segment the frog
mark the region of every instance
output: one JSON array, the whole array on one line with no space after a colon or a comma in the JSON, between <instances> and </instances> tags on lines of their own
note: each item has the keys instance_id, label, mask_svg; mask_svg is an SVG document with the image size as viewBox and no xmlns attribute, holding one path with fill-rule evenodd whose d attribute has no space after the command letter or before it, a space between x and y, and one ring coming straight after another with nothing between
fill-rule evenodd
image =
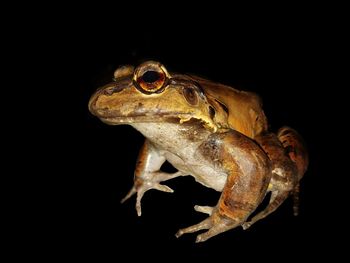
<instances>
[{"instance_id":1,"label":"frog","mask_svg":"<svg viewBox=\"0 0 350 263\"><path fill-rule=\"evenodd\" d=\"M134 174L134 186L120 202L124 202L136 194L136 210L139 217L142 213L141 206L141 199L147 191L154 189L171 193L175 191L161 182L181 176L191 176L199 183L221 193L216 206L193 206L196 211L208 214L207 218L197 224L181 229L176 233L176 237L202 230L208 230L197 236L196 242L203 242L214 236L240 226L246 229L275 210L298 186L298 170L302 175L307 165L306 157L300 155L296 148L304 153L304 147L295 131L287 127L277 135L270 132L260 97L254 93L240 90L193 75L170 72L158 61L147 61L135 67L129 65L120 67L114 73L113 81L98 89L91 97L88 105L90 112L108 125L130 125L141 133L146 138L138 157ZM273 192L268 206L259 214L248 220L252 214L261 203L269 191ZM161 172L161 167L167 161L177 170L173 173Z\"/></svg>"}]
</instances>

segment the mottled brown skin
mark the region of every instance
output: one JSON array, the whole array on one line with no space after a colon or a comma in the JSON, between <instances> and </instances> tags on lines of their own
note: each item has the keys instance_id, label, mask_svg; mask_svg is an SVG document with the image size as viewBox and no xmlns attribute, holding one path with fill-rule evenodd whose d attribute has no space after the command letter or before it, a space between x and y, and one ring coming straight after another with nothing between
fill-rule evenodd
<instances>
[{"instance_id":1,"label":"mottled brown skin","mask_svg":"<svg viewBox=\"0 0 350 263\"><path fill-rule=\"evenodd\" d=\"M267 188L271 177L271 171L269 161L265 153L250 139L235 131L232 130L226 133L216 134L211 135L205 143L201 145L200 149L207 158L221 160L220 166L225 170L228 176L223 190L217 206L212 208L206 206L205 211L201 211L201 207L194 207L198 211L208 213L210 216L199 224L179 230L176 236L178 237L185 233L190 233L205 229L209 229L208 231L197 236L197 242L202 242L213 236L241 225L263 200ZM215 147L215 150L210 150Z\"/></svg>"},{"instance_id":2,"label":"mottled brown skin","mask_svg":"<svg viewBox=\"0 0 350 263\"><path fill-rule=\"evenodd\" d=\"M303 176L307 169L309 161L308 153L306 148L305 145L304 141L298 132L293 129L289 127L283 127L278 130L277 135L277 136L282 143L283 147L285 148L287 153L292 161L296 164L297 168L298 176L298 180L300 180Z\"/></svg>"},{"instance_id":3,"label":"mottled brown skin","mask_svg":"<svg viewBox=\"0 0 350 263\"><path fill-rule=\"evenodd\" d=\"M253 222L243 224L261 202L267 192L267 188L278 196L279 204L283 202L284 193L289 193L297 184L306 168L305 156L300 157L300 153L304 149L295 134L284 130L280 131L278 138L274 135L267 132L267 121L261 106L261 102L256 94L241 91L197 77L170 73L158 62L148 61L137 67L125 66L116 70L113 82L99 89L91 98L89 104L90 111L104 122L112 125L129 124L146 136L146 141L140 152L134 175L134 185L122 202L137 193L136 208L139 217L141 213L141 200L145 192L152 189L168 192L174 192L169 187L160 183L178 176L191 175L200 183L222 193L218 203L215 207L195 206L195 210L209 214L208 218L199 224L180 230L176 236L204 229L209 231L197 236L197 242L204 241L211 237L240 225L247 226ZM172 174L162 172L160 168L167 159L178 171ZM275 206L271 204L254 222L273 211Z\"/></svg>"},{"instance_id":4,"label":"mottled brown skin","mask_svg":"<svg viewBox=\"0 0 350 263\"><path fill-rule=\"evenodd\" d=\"M247 229L256 222L264 218L273 212L291 195L293 195L294 205L293 207L294 215L297 216L299 207L299 183L307 168L308 164L308 155L302 139L296 131L288 127L282 127L276 135L272 133L263 133L255 137L255 139L267 154L272 163L272 177L268 191L272 192L268 206L262 211L256 215L249 221L242 225L243 229Z\"/></svg>"},{"instance_id":5,"label":"mottled brown skin","mask_svg":"<svg viewBox=\"0 0 350 263\"><path fill-rule=\"evenodd\" d=\"M214 119L219 126L223 128L227 127L228 128L234 129L251 138L253 138L262 132L267 131L268 127L267 120L262 107L261 99L255 93L234 89L231 87L204 79L196 76L187 76L190 78L201 86L205 91L206 97L217 113Z\"/></svg>"},{"instance_id":6,"label":"mottled brown skin","mask_svg":"<svg viewBox=\"0 0 350 263\"><path fill-rule=\"evenodd\" d=\"M283 127L278 130L277 135L282 144L290 158L296 165L298 175L297 176L297 184L295 185L292 193L293 195L294 206L293 207L295 217L299 214L299 193L300 181L304 175L307 169L309 163L309 159L308 152L306 148L305 143L303 139L298 132L293 129L289 127Z\"/></svg>"}]
</instances>

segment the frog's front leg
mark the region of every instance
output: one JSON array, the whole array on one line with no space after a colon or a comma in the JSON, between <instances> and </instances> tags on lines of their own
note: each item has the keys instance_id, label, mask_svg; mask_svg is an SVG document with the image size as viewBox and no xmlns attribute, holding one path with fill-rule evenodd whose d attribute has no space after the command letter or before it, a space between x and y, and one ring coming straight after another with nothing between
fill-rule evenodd
<instances>
[{"instance_id":1,"label":"frog's front leg","mask_svg":"<svg viewBox=\"0 0 350 263\"><path fill-rule=\"evenodd\" d=\"M122 203L128 199L134 194L137 193L136 208L138 216L141 216L141 200L145 192L151 189L155 189L166 192L173 192L173 190L167 186L159 183L164 181L183 175L183 173L179 171L175 173L171 174L160 171L161 166L166 160L164 156L147 140L146 140L143 146L140 151L137 162L134 175L134 185L125 197L121 201Z\"/></svg>"},{"instance_id":2,"label":"frog's front leg","mask_svg":"<svg viewBox=\"0 0 350 263\"><path fill-rule=\"evenodd\" d=\"M218 160L216 164L219 169L223 169L227 174L227 180L218 203L214 208L206 207L194 207L198 211L207 213L211 216L198 224L179 230L176 235L176 238L186 233L191 233L208 228L208 231L197 236L196 242L202 242L216 235L239 226L245 222L248 217L256 208L260 203L264 196L271 177L271 170L269 161L266 155L256 143L238 132L230 131L231 132L220 134L213 134L210 139L202 148L202 154L213 160Z\"/></svg>"}]
</instances>

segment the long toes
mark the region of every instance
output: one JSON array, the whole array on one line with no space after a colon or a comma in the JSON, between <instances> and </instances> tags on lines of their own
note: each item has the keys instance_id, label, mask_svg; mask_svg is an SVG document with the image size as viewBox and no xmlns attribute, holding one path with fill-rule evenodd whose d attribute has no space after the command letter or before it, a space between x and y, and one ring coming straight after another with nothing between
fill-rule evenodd
<instances>
[{"instance_id":1,"label":"long toes","mask_svg":"<svg viewBox=\"0 0 350 263\"><path fill-rule=\"evenodd\" d=\"M142 215L141 204L140 203L136 203L136 207L137 215L140 216Z\"/></svg>"},{"instance_id":2,"label":"long toes","mask_svg":"<svg viewBox=\"0 0 350 263\"><path fill-rule=\"evenodd\" d=\"M135 188L136 187L132 187L131 189L127 194L121 201L121 203L123 203L127 200L137 192Z\"/></svg>"},{"instance_id":3,"label":"long toes","mask_svg":"<svg viewBox=\"0 0 350 263\"><path fill-rule=\"evenodd\" d=\"M203 242L209 239L211 236L208 235L208 232L201 234L196 237L196 241L194 242L198 243Z\"/></svg>"},{"instance_id":4,"label":"long toes","mask_svg":"<svg viewBox=\"0 0 350 263\"><path fill-rule=\"evenodd\" d=\"M203 206L195 205L194 208L195 211L205 213L209 215L211 215L213 211L214 208L209 206Z\"/></svg>"},{"instance_id":5,"label":"long toes","mask_svg":"<svg viewBox=\"0 0 350 263\"><path fill-rule=\"evenodd\" d=\"M226 227L214 225L213 227L208 230L208 231L197 236L196 241L196 243L203 242L214 236L227 230L227 228Z\"/></svg>"},{"instance_id":6,"label":"long toes","mask_svg":"<svg viewBox=\"0 0 350 263\"><path fill-rule=\"evenodd\" d=\"M242 225L243 230L246 230L251 227L252 223L248 222L246 222L243 224Z\"/></svg>"},{"instance_id":7,"label":"long toes","mask_svg":"<svg viewBox=\"0 0 350 263\"><path fill-rule=\"evenodd\" d=\"M141 200L144 194L144 191L139 191L137 195L136 203L136 207L137 215L140 216L141 216L142 213L141 208Z\"/></svg>"},{"instance_id":8,"label":"long toes","mask_svg":"<svg viewBox=\"0 0 350 263\"><path fill-rule=\"evenodd\" d=\"M176 238L178 238L184 234L184 233L181 228L180 230L177 230L179 231L175 234Z\"/></svg>"},{"instance_id":9,"label":"long toes","mask_svg":"<svg viewBox=\"0 0 350 263\"><path fill-rule=\"evenodd\" d=\"M184 234L189 233L197 232L197 231L205 229L209 229L212 225L211 219L209 218L208 218L203 221L195 225L185 228L181 229L177 232L175 236L178 237L179 237Z\"/></svg>"},{"instance_id":10,"label":"long toes","mask_svg":"<svg viewBox=\"0 0 350 263\"><path fill-rule=\"evenodd\" d=\"M165 185L160 184L156 184L154 187L154 189L155 189L165 192L173 193L175 191L169 187Z\"/></svg>"}]
</instances>

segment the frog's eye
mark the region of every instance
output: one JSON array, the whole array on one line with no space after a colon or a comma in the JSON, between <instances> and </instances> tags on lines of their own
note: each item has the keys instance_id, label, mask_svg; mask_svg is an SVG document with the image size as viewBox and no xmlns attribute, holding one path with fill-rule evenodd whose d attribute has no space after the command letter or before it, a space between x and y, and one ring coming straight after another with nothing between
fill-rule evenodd
<instances>
[{"instance_id":1,"label":"frog's eye","mask_svg":"<svg viewBox=\"0 0 350 263\"><path fill-rule=\"evenodd\" d=\"M158 93L162 92L167 84L168 80L168 74L164 66L157 62L149 61L142 64L135 70L133 79L136 87L142 92L146 94Z\"/></svg>"}]
</instances>

